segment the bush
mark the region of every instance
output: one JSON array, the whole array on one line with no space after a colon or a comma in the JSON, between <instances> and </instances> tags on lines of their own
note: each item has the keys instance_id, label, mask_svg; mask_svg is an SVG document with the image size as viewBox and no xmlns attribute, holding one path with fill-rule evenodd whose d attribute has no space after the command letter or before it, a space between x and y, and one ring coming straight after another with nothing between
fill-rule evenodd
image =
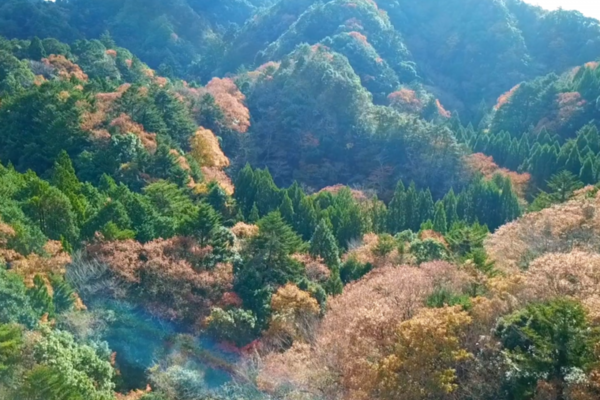
<instances>
[{"instance_id":1,"label":"bush","mask_svg":"<svg viewBox=\"0 0 600 400\"><path fill-rule=\"evenodd\" d=\"M346 284L361 278L373 269L373 265L370 263L361 263L356 257L351 257L342 264L340 271L340 276L343 283Z\"/></svg>"},{"instance_id":2,"label":"bush","mask_svg":"<svg viewBox=\"0 0 600 400\"><path fill-rule=\"evenodd\" d=\"M446 306L451 306L460 305L465 310L469 310L473 307L469 296L457 294L446 288L437 288L434 292L430 294L426 301L427 307L432 308L442 308Z\"/></svg>"},{"instance_id":3,"label":"bush","mask_svg":"<svg viewBox=\"0 0 600 400\"><path fill-rule=\"evenodd\" d=\"M442 243L432 239L428 239L422 240L417 239L411 243L410 250L416 260L417 264L419 264L430 261L439 260L445 260L448 256L447 250Z\"/></svg>"},{"instance_id":4,"label":"bush","mask_svg":"<svg viewBox=\"0 0 600 400\"><path fill-rule=\"evenodd\" d=\"M207 332L216 339L233 343L238 346L242 346L253 340L256 334L256 318L251 311L239 309L225 310L217 307L212 309L210 316L206 318Z\"/></svg>"}]
</instances>

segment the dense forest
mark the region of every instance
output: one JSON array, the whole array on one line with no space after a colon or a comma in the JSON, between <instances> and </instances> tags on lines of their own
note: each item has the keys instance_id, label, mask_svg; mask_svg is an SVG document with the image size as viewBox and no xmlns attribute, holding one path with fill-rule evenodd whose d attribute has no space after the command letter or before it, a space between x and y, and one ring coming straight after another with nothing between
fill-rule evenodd
<instances>
[{"instance_id":1,"label":"dense forest","mask_svg":"<svg viewBox=\"0 0 600 400\"><path fill-rule=\"evenodd\" d=\"M0 3L0 400L593 400L600 396L600 22L571 11L546 11L517 0L55 0L6 0Z\"/></svg>"}]
</instances>

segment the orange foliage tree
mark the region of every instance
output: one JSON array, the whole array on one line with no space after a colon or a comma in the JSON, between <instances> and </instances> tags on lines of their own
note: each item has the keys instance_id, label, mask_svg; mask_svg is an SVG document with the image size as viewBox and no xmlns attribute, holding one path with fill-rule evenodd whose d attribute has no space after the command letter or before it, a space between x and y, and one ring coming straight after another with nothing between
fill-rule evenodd
<instances>
[{"instance_id":1,"label":"orange foliage tree","mask_svg":"<svg viewBox=\"0 0 600 400\"><path fill-rule=\"evenodd\" d=\"M42 59L43 63L55 69L61 79L68 80L75 78L80 81L86 82L88 79L88 77L77 64L73 63L62 55L56 55L52 54L47 58Z\"/></svg>"},{"instance_id":2,"label":"orange foliage tree","mask_svg":"<svg viewBox=\"0 0 600 400\"><path fill-rule=\"evenodd\" d=\"M143 146L151 153L155 152L157 148L156 134L146 132L143 126L133 121L129 115L122 113L110 123L110 126L116 129L120 134L132 134L139 138Z\"/></svg>"},{"instance_id":3,"label":"orange foliage tree","mask_svg":"<svg viewBox=\"0 0 600 400\"><path fill-rule=\"evenodd\" d=\"M435 102L438 113L441 117L446 118L451 118L452 115L451 112L445 109L439 100L440 99L436 99Z\"/></svg>"},{"instance_id":4,"label":"orange foliage tree","mask_svg":"<svg viewBox=\"0 0 600 400\"><path fill-rule=\"evenodd\" d=\"M391 106L401 111L406 112L417 113L421 112L423 108L423 104L419 98L414 90L404 88L399 90L388 95L388 99Z\"/></svg>"},{"instance_id":5,"label":"orange foliage tree","mask_svg":"<svg viewBox=\"0 0 600 400\"><path fill-rule=\"evenodd\" d=\"M327 398L371 399L379 381L377 368L372 367L392 354L398 326L418 314L426 299L438 285L444 284L458 291L468 279L451 264L441 263L423 264L420 268L387 266L373 270L362 279L347 286L343 294L328 300L328 309L318 329L312 346L295 343L285 354L269 354L264 361L259 380L262 386L271 390L291 382L303 390L323 395Z\"/></svg>"},{"instance_id":6,"label":"orange foliage tree","mask_svg":"<svg viewBox=\"0 0 600 400\"><path fill-rule=\"evenodd\" d=\"M208 313L211 307L222 299L224 293L231 291L233 275L232 265L220 264L210 270L205 268L207 258L211 256L212 251L210 247L200 247L194 239L183 237L177 237L167 240L160 239L144 244L131 240L115 242L106 242L93 244L87 247L87 257L105 265L117 288L112 294L118 297L125 296L129 298L136 298L155 314L165 318L185 321L189 323L200 323ZM136 293L142 293L144 295L136 297Z\"/></svg>"},{"instance_id":7,"label":"orange foliage tree","mask_svg":"<svg viewBox=\"0 0 600 400\"><path fill-rule=\"evenodd\" d=\"M494 108L496 110L500 109L502 106L508 103L514 94L518 89L519 89L520 85L520 83L512 88L507 92L503 94L498 98L497 103Z\"/></svg>"}]
</instances>

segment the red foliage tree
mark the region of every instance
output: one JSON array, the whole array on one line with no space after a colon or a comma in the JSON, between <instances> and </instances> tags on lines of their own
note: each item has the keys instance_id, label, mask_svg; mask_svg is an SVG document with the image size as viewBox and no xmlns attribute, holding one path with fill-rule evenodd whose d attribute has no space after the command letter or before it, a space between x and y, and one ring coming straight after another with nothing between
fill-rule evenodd
<instances>
[{"instance_id":1,"label":"red foliage tree","mask_svg":"<svg viewBox=\"0 0 600 400\"><path fill-rule=\"evenodd\" d=\"M246 133L250 125L250 116L248 108L244 105L245 97L237 87L234 81L230 78L213 78L206 86L206 90L214 97L217 104L222 111L225 117L225 123L228 128L241 133Z\"/></svg>"},{"instance_id":2,"label":"red foliage tree","mask_svg":"<svg viewBox=\"0 0 600 400\"><path fill-rule=\"evenodd\" d=\"M223 300L224 294L232 290L232 265L219 264L213 269L207 269L205 265L212 252L211 247L200 247L195 240L185 237L176 237L168 240L159 239L143 245L133 240L93 244L87 247L87 256L106 265L110 274L119 286L124 289L121 295L137 300L153 313L164 318L183 321L191 324L200 323L210 312L211 307Z\"/></svg>"}]
</instances>

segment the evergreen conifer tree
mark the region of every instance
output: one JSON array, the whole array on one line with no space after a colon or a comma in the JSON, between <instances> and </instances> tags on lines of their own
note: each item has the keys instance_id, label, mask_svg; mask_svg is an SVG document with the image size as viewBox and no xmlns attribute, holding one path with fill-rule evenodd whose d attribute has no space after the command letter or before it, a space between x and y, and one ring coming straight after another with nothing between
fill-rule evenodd
<instances>
[{"instance_id":1,"label":"evergreen conifer tree","mask_svg":"<svg viewBox=\"0 0 600 400\"><path fill-rule=\"evenodd\" d=\"M336 240L326 220L322 219L315 230L310 242L309 252L314 257L322 257L328 267L333 268L340 265L339 250Z\"/></svg>"},{"instance_id":2,"label":"evergreen conifer tree","mask_svg":"<svg viewBox=\"0 0 600 400\"><path fill-rule=\"evenodd\" d=\"M292 201L289 196L287 191L284 191L283 199L279 207L279 210L285 222L290 226L294 226L295 220L295 215Z\"/></svg>"},{"instance_id":3,"label":"evergreen conifer tree","mask_svg":"<svg viewBox=\"0 0 600 400\"><path fill-rule=\"evenodd\" d=\"M403 231L406 227L405 214L405 200L406 196L405 192L405 188L401 180L397 185L392 199L389 204L387 216L387 228L391 233L395 233Z\"/></svg>"},{"instance_id":4,"label":"evergreen conifer tree","mask_svg":"<svg viewBox=\"0 0 600 400\"><path fill-rule=\"evenodd\" d=\"M420 193L419 207L419 211L420 221L425 221L429 220L434 219L435 207L430 189L428 189Z\"/></svg>"},{"instance_id":5,"label":"evergreen conifer tree","mask_svg":"<svg viewBox=\"0 0 600 400\"><path fill-rule=\"evenodd\" d=\"M254 207L257 207L255 201L256 188L254 171L250 165L246 164L244 168L239 172L235 181L235 188L234 197L240 209L245 217L249 219L251 212ZM256 222L255 220L250 222Z\"/></svg>"},{"instance_id":6,"label":"evergreen conifer tree","mask_svg":"<svg viewBox=\"0 0 600 400\"><path fill-rule=\"evenodd\" d=\"M252 207L247 219L249 223L255 223L260 219L260 215L256 204L255 202L252 206Z\"/></svg>"},{"instance_id":7,"label":"evergreen conifer tree","mask_svg":"<svg viewBox=\"0 0 600 400\"><path fill-rule=\"evenodd\" d=\"M418 231L420 224L419 205L419 201L418 194L414 182L412 182L409 187L406 193L405 205L404 210L404 219L406 226L406 228L414 231Z\"/></svg>"},{"instance_id":8,"label":"evergreen conifer tree","mask_svg":"<svg viewBox=\"0 0 600 400\"><path fill-rule=\"evenodd\" d=\"M433 224L433 229L437 232L445 234L447 230L447 220L444 206L442 202L438 202L436 206L434 219Z\"/></svg>"},{"instance_id":9,"label":"evergreen conifer tree","mask_svg":"<svg viewBox=\"0 0 600 400\"><path fill-rule=\"evenodd\" d=\"M595 184L597 181L597 175L592 157L588 156L585 160L579 174L579 178L584 184L591 185Z\"/></svg>"},{"instance_id":10,"label":"evergreen conifer tree","mask_svg":"<svg viewBox=\"0 0 600 400\"><path fill-rule=\"evenodd\" d=\"M317 213L313 204L312 200L306 195L300 202L300 206L296 213L296 230L302 237L306 241L310 240L314 232L317 225Z\"/></svg>"}]
</instances>

